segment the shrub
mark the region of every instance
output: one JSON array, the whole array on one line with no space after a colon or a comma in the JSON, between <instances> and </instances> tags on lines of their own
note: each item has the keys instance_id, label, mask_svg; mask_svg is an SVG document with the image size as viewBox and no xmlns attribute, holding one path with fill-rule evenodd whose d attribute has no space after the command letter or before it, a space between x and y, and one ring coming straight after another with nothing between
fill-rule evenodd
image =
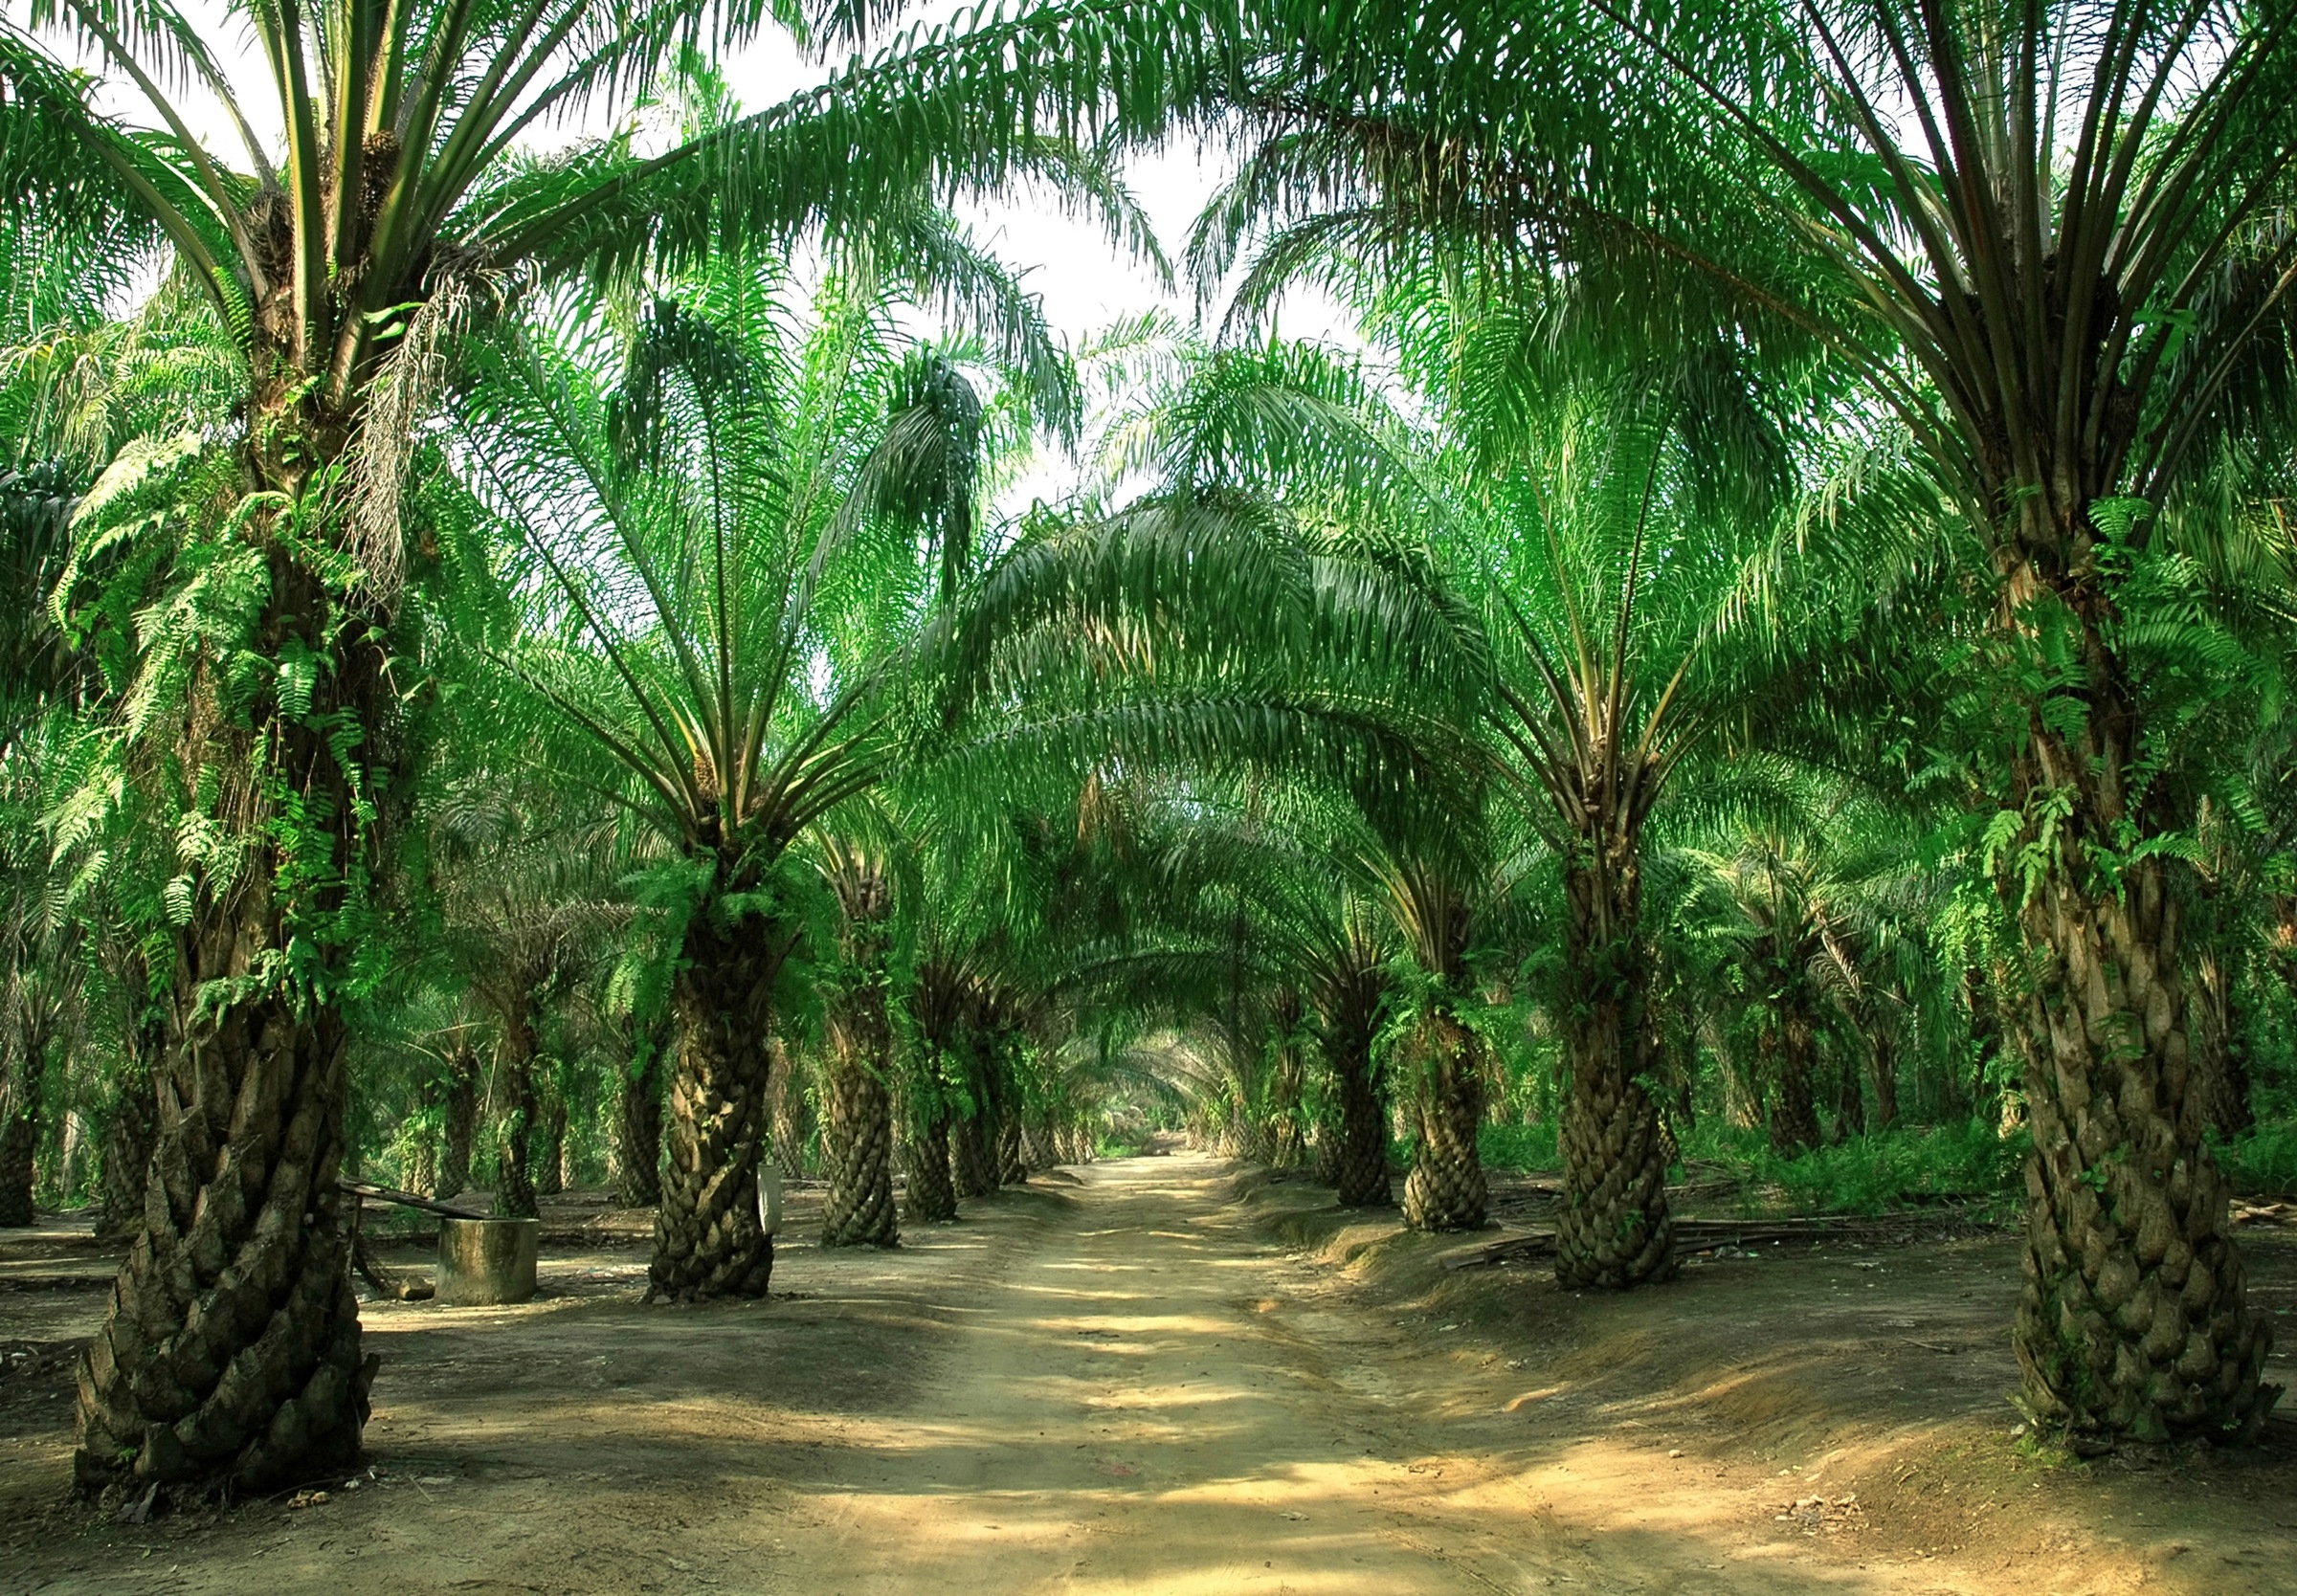
<instances>
[{"instance_id":1,"label":"shrub","mask_svg":"<svg viewBox=\"0 0 2297 1596\"><path fill-rule=\"evenodd\" d=\"M1777 1187L1795 1212L1873 1213L1947 1199L2015 1202L2022 1191L2021 1170L2031 1139L2023 1128L2003 1138L1993 1120L1975 1119L1960 1124L1895 1128L1784 1158L1772 1151L1762 1131L1704 1126L1685 1147L1686 1155L1721 1163L1742 1174L1742 1197L1751 1202L1763 1186Z\"/></svg>"},{"instance_id":2,"label":"shrub","mask_svg":"<svg viewBox=\"0 0 2297 1596\"><path fill-rule=\"evenodd\" d=\"M2217 1159L2236 1191L2247 1194L2276 1193L2297 1189L2297 1124L2260 1125L2241 1136L2215 1147Z\"/></svg>"},{"instance_id":3,"label":"shrub","mask_svg":"<svg viewBox=\"0 0 2297 1596\"><path fill-rule=\"evenodd\" d=\"M1480 1160L1487 1169L1521 1171L1551 1169L1560 1164L1555 1121L1550 1118L1537 1123L1483 1124L1478 1137Z\"/></svg>"}]
</instances>

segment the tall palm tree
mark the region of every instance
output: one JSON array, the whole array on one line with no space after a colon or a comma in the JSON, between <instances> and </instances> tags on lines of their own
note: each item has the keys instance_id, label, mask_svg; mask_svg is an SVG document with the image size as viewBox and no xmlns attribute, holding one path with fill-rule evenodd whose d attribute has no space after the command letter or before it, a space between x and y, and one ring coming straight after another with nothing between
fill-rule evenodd
<instances>
[{"instance_id":1,"label":"tall palm tree","mask_svg":"<svg viewBox=\"0 0 2297 1596\"><path fill-rule=\"evenodd\" d=\"M821 842L822 871L837 907L836 951L822 981L825 1009L824 1143L828 1186L824 1200L822 1241L824 1246L897 1245L900 1232L893 1194L895 1050L893 1014L897 918L895 875L881 826L840 828L827 821Z\"/></svg>"},{"instance_id":2,"label":"tall palm tree","mask_svg":"<svg viewBox=\"0 0 2297 1596\"><path fill-rule=\"evenodd\" d=\"M133 1285L138 1317L110 1316L84 1386L80 1476L91 1489L133 1468L154 1484L231 1476L250 1486L332 1465L354 1452L370 1375L335 1241L346 986L361 982L378 808L396 752L391 626L402 587L401 500L417 425L435 394L452 337L511 282L584 269L610 276L653 258L694 258L725 232L785 239L814 226L914 216L936 180L992 182L1024 168L1109 195L1106 166L1036 137L1002 143L986 162L950 162L953 144L908 125L825 129L817 95L751 118L730 119L706 73L669 148L647 155L627 119L704 51L787 29L801 48L836 48L886 13L874 6L635 10L584 0L328 0L317 7L231 6L260 46L261 99L243 104L196 20L167 0L43 0L0 33L0 193L73 226L160 240L211 302L238 352L245 403L203 430L233 454L245 494L236 514L212 518L179 591L228 578L230 598L190 642L263 663L242 673L152 672L145 729L172 719L194 799L212 790L249 803L189 802L192 822L232 830L231 861L187 859L194 914L179 927L180 1098L277 1104L227 1165L253 1183L243 1191L196 1181L170 1213L175 1230ZM206 1312L221 1275L174 1267L196 1211L240 1216L198 1255L239 1257L243 1278L277 1282L268 1301ZM69 66L66 50L88 54L134 94L142 114L124 122L98 110L95 78ZM620 130L541 158L527 144L563 119L601 115ZM186 1167L209 1168L227 1124L221 1107L183 1149ZM212 148L191 130L200 101L220 111L241 149ZM259 1401L217 1382L246 1353L266 1361ZM938 277L935 234L910 253L922 277ZM265 1336L275 1314L295 1321L294 1333Z\"/></svg>"},{"instance_id":3,"label":"tall palm tree","mask_svg":"<svg viewBox=\"0 0 2297 1596\"><path fill-rule=\"evenodd\" d=\"M1642 905L1643 832L1678 769L1723 713L1747 704L1750 687L1716 636L1744 598L1743 576L1764 530L1728 505L1700 501L1697 440L1679 425L1678 396L1596 388L1552 401L1542 428L1519 432L1494 454L1506 462L1484 500L1488 510L1455 560L1495 613L1495 730L1505 745L1517 802L1563 864L1565 942L1559 1006L1570 1081L1560 1129L1566 1192L1558 1219L1557 1276L1571 1286L1628 1287L1673 1272L1664 1184L1671 1153L1651 1095L1655 1028L1646 1021L1653 982Z\"/></svg>"},{"instance_id":4,"label":"tall palm tree","mask_svg":"<svg viewBox=\"0 0 2297 1596\"><path fill-rule=\"evenodd\" d=\"M668 1090L668 1171L658 1217L651 1290L671 1297L764 1295L772 1258L753 1204L777 984L803 939L810 883L791 846L820 819L882 780L897 761L894 668L924 612L929 583L915 529L947 503L968 499L976 406L958 405L930 355L906 355L866 255L852 256L817 296L812 321L787 302L788 278L757 254L733 252L650 307L626 335L573 303L487 355L459 409L473 491L519 550L538 606L535 625L501 660L527 713L564 735L560 778L609 791L669 854L640 899L666 925L679 1061Z\"/></svg>"},{"instance_id":5,"label":"tall palm tree","mask_svg":"<svg viewBox=\"0 0 2297 1596\"><path fill-rule=\"evenodd\" d=\"M2026 1291L2016 1319L2025 1403L2042 1422L2094 1436L2241 1431L2260 1421L2270 1326L2247 1310L2219 1173L2184 1102L2188 1036L2178 928L2188 812L2151 775L2150 734L2193 631L2125 580L2222 445L2279 425L2297 238L2278 221L2296 136L2297 40L2277 12L2220 0L2179 6L2009 0L1576 1L1512 27L1466 4L1085 3L1034 7L857 76L851 88L929 118L976 100L1006 120L1147 139L1237 116L1252 148L1220 233L1276 228L1275 269L1345 239L1370 253L1439 233L1519 266L1561 259L1611 332L1634 344L1707 326L1788 359L1819 351L1925 482L1898 531L1963 543L1984 596L1986 696L1999 705L1980 763L2003 832L1994 855L2032 968L2017 1019L2036 1132Z\"/></svg>"}]
</instances>

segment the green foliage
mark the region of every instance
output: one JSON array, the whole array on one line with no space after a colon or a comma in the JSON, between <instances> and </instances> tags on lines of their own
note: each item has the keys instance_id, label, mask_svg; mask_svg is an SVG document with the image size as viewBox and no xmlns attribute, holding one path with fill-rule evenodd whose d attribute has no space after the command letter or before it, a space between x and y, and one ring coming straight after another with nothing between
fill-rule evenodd
<instances>
[{"instance_id":1,"label":"green foliage","mask_svg":"<svg viewBox=\"0 0 2297 1596\"><path fill-rule=\"evenodd\" d=\"M2297 1190L2297 1125L2285 1121L2273 1124L2263 1124L2245 1134L2220 1142L2215 1148L2217 1160L2235 1191L2243 1195L2277 1195Z\"/></svg>"},{"instance_id":2,"label":"green foliage","mask_svg":"<svg viewBox=\"0 0 2297 1596\"><path fill-rule=\"evenodd\" d=\"M1556 1122L1550 1119L1535 1123L1485 1123L1479 1131L1478 1142L1480 1159L1486 1168L1518 1172L1548 1171L1561 1166Z\"/></svg>"},{"instance_id":3,"label":"green foliage","mask_svg":"<svg viewBox=\"0 0 2297 1596\"><path fill-rule=\"evenodd\" d=\"M1946 1201L1965 1202L1983 1214L2007 1215L2023 1194L2022 1171L2031 1139L2022 1129L2005 1137L1995 1123L1974 1119L1964 1122L1903 1128L1856 1136L1785 1159L1772 1152L1759 1131L1739 1131L1708 1121L1682 1140L1685 1160L1718 1164L1742 1173L1740 1201L1754 1211L1770 1207L1773 1190L1789 1212L1874 1214Z\"/></svg>"}]
</instances>

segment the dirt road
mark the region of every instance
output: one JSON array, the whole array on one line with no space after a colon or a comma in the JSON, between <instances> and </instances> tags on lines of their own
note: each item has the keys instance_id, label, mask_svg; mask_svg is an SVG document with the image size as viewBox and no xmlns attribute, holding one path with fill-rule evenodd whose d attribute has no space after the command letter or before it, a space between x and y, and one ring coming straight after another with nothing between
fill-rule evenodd
<instances>
[{"instance_id":1,"label":"dirt road","mask_svg":"<svg viewBox=\"0 0 2297 1596\"><path fill-rule=\"evenodd\" d=\"M1784 1260L1694 1273L1667 1291L1579 1300L1529 1271L1442 1271L1443 1241L1332 1214L1328 1195L1298 1184L1250 1192L1218 1162L1174 1156L1096 1164L977 1207L960 1226L923 1228L898 1253L787 1252L770 1304L679 1310L636 1305L642 1252L551 1257L545 1301L507 1311L369 1306L370 1343L386 1357L371 1430L374 1474L300 1510L276 1501L120 1527L61 1501L68 1433L36 1403L0 1430L0 1590L559 1592L1090 1593L1603 1591L1656 1593L2297 1591L2287 1450L2223 1461L2179 1453L2135 1469L2042 1467L2008 1440L2001 1336L2016 1266L1999 1241L1936 1258ZM62 1298L47 1306L47 1334L76 1333Z\"/></svg>"}]
</instances>

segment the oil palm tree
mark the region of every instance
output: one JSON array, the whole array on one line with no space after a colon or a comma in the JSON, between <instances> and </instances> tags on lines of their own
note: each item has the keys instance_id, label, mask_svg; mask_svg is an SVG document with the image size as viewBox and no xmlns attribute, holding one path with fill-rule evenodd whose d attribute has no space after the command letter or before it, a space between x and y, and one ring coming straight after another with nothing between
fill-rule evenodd
<instances>
[{"instance_id":1,"label":"oil palm tree","mask_svg":"<svg viewBox=\"0 0 2297 1596\"><path fill-rule=\"evenodd\" d=\"M402 587L401 504L416 427L435 398L454 335L513 281L699 256L724 233L780 239L869 216L886 249L937 178L957 176L949 144L906 127L825 139L818 97L748 119L730 118L696 54L786 29L801 48L838 46L884 12L872 7L631 11L582 0L329 0L318 7L230 7L259 45L263 95L243 104L200 24L167 0L44 0L0 33L0 193L63 227L160 242L210 302L237 353L243 403L200 429L232 461L242 490L236 512L208 517L198 554L177 569L179 598L229 586L229 597L147 680L158 703L141 718L188 760L187 824L230 831L230 849L183 861L194 912L178 929L180 1054L167 1065L181 1098L277 1105L228 1164L253 1183L243 1191L193 1182L130 1294L137 1312L108 1318L83 1387L79 1477L92 1490L132 1470L153 1485L230 1477L251 1486L335 1465L355 1452L370 1373L335 1241L346 992L372 974L368 883L384 856L375 830L398 745L391 633ZM1024 168L1107 191L1104 166L1027 137L967 170L987 182ZM700 83L667 149L644 154L628 116L680 77ZM197 1212L238 1215L199 1255L239 1259L239 1279L274 1282L265 1301L209 1268L176 1270ZM538 157L531 140L566 119L603 115L618 131ZM143 107L124 121L98 109L95 78L70 67L66 52L89 55ZM204 1170L228 1132L219 1118L167 1159ZM212 648L262 665L219 676L173 666ZM202 104L218 111L242 148L213 148L191 130ZM907 259L922 279L946 281L930 227ZM217 1382L246 1355L267 1365L226 1388Z\"/></svg>"},{"instance_id":2,"label":"oil palm tree","mask_svg":"<svg viewBox=\"0 0 2297 1596\"><path fill-rule=\"evenodd\" d=\"M537 1074L548 1009L570 992L598 962L630 912L614 890L611 824L534 791L520 792L516 774L473 772L433 817L431 831L442 903L442 948L474 1005L493 1023L492 1097L506 1110L499 1127L496 1213L505 1217L535 1218L537 1194L557 1172L546 1156L541 1183L531 1163L534 1134L544 1121Z\"/></svg>"},{"instance_id":3,"label":"oil palm tree","mask_svg":"<svg viewBox=\"0 0 2297 1596\"><path fill-rule=\"evenodd\" d=\"M836 950L824 973L824 1151L829 1184L824 1198L822 1244L897 1246L900 1234L892 1186L894 1159L893 1097L896 1082L894 1003L899 925L895 874L884 825L837 825L835 818L821 823L818 848L823 876L837 906Z\"/></svg>"},{"instance_id":4,"label":"oil palm tree","mask_svg":"<svg viewBox=\"0 0 2297 1596\"><path fill-rule=\"evenodd\" d=\"M1609 333L1634 344L1716 327L1780 359L1822 353L1922 484L1884 536L1959 542L1985 594L1987 695L2002 708L1979 764L2003 833L1994 853L2033 971L2018 1018L2036 1126L2027 1289L2016 1320L2025 1403L2042 1422L2093 1436L2245 1430L2265 1411L2269 1325L2246 1310L2222 1179L2183 1104L2187 985L2176 950L2186 813L2145 753L2197 643L2174 606L2145 615L2126 578L2224 445L2271 434L2285 398L2297 239L2279 220L2296 132L2297 41L2276 12L2232 4L1996 3L1577 0L1522 28L1466 5L1087 4L1036 7L857 76L855 92L952 116L968 98L1013 121L1148 140L1233 116L1248 143L1246 174L1215 226L1210 255L1259 233L1270 284L1304 256L1359 273L1392 246L1441 235L1530 273L1560 259ZM2194 1237L2165 1253L2153 1235Z\"/></svg>"},{"instance_id":5,"label":"oil palm tree","mask_svg":"<svg viewBox=\"0 0 2297 1596\"><path fill-rule=\"evenodd\" d=\"M646 310L626 335L575 304L489 353L461 402L459 428L474 493L519 550L538 606L535 623L500 659L528 713L567 734L561 779L611 793L669 856L640 897L675 949L666 995L680 1053L668 1092L668 1173L658 1216L652 1291L669 1297L764 1295L772 1258L753 1204L777 984L805 939L811 874L790 850L816 822L884 779L901 750L894 694L902 647L923 619L932 581L918 545L920 520L948 533L947 506L969 499L978 415L925 350L905 350L865 257L853 257L817 296L811 320L788 300L788 278L757 255L734 252Z\"/></svg>"}]
</instances>

